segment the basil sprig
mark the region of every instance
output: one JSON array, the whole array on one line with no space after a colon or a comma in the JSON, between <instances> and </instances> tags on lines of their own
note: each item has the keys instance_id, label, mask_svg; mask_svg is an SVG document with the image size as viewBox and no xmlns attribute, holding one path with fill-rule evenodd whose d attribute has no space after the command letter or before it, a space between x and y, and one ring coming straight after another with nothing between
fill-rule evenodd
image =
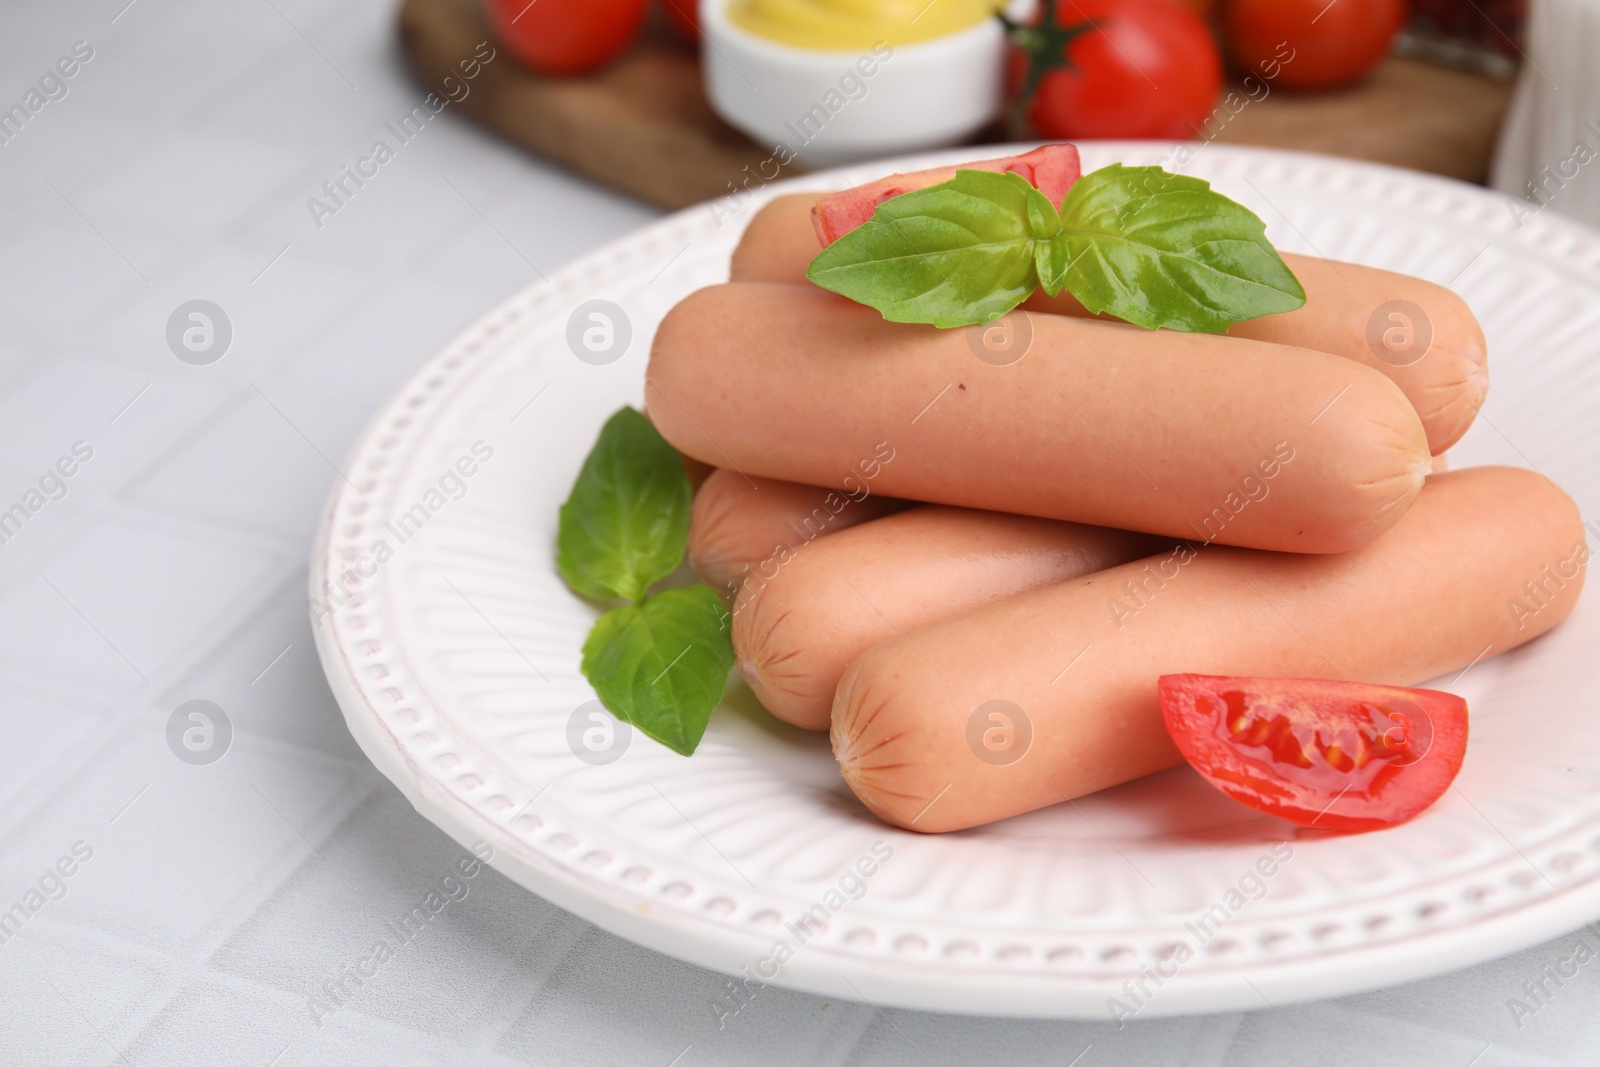
<instances>
[{"instance_id":1,"label":"basil sprig","mask_svg":"<svg viewBox=\"0 0 1600 1067\"><path fill-rule=\"evenodd\" d=\"M812 261L807 276L819 285L879 310L889 321L927 323L946 328L995 319L1025 299L1039 283L1035 263L1035 246L1060 231L1057 212L1046 197L1018 174L963 170L948 182L884 200L870 220L833 243Z\"/></svg>"},{"instance_id":2,"label":"basil sprig","mask_svg":"<svg viewBox=\"0 0 1600 1067\"><path fill-rule=\"evenodd\" d=\"M692 492L681 456L640 412L624 407L607 421L559 515L556 565L574 591L594 599L632 601L607 612L595 624L582 649L581 669L606 708L616 717L684 755L693 753L723 692L733 661L728 612L710 587L698 585L668 589L650 596L648 590L680 565L686 548Z\"/></svg>"},{"instance_id":3,"label":"basil sprig","mask_svg":"<svg viewBox=\"0 0 1600 1067\"><path fill-rule=\"evenodd\" d=\"M1208 182L1155 168L1115 165L1085 175L1071 187L1060 210L1018 174L960 170L952 180L885 200L868 221L824 249L811 263L807 276L817 285L879 310L887 320L952 327L989 322L1013 309L1038 287L1053 296L1066 289L1093 313L1106 313L1143 327L1219 333L1238 322L1297 309L1306 302L1303 288L1265 236L1265 223L1248 209L1210 189Z\"/></svg>"},{"instance_id":4,"label":"basil sprig","mask_svg":"<svg viewBox=\"0 0 1600 1067\"><path fill-rule=\"evenodd\" d=\"M710 714L722 696L734 659L727 623L728 613L714 591L704 584L666 590L637 604L614 609L598 620L583 648L582 669L611 713L684 755L692 754L705 732Z\"/></svg>"},{"instance_id":5,"label":"basil sprig","mask_svg":"<svg viewBox=\"0 0 1600 1067\"><path fill-rule=\"evenodd\" d=\"M567 502L561 508L557 542L559 570L575 591L595 599L640 599L649 587L677 568L685 553L692 494L680 454L662 438L647 418L631 408L620 409L609 419L585 461Z\"/></svg>"}]
</instances>

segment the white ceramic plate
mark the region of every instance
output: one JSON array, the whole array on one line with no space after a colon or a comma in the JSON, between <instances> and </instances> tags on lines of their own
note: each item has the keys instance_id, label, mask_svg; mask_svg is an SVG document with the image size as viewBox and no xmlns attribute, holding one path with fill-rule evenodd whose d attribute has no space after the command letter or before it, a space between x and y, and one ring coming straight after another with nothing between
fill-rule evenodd
<instances>
[{"instance_id":1,"label":"white ceramic plate","mask_svg":"<svg viewBox=\"0 0 1600 1067\"><path fill-rule=\"evenodd\" d=\"M356 593L316 625L321 658L355 738L423 814L463 844L489 843L497 869L549 900L633 941L733 975L769 974L776 984L882 1005L1001 1015L1105 1018L1113 997L1142 1016L1251 1007L1370 988L1456 968L1532 944L1600 917L1600 610L1594 595L1552 636L1439 683L1470 698L1475 733L1458 788L1409 826L1347 838L1302 831L1233 804L1184 768L977 831L927 838L880 826L844 788L824 739L773 722L736 681L695 757L684 759L636 733L616 761L598 766L574 756L573 714L594 696L578 671L579 649L595 612L565 589L552 564L557 510L604 418L622 403L639 404L652 328L691 289L721 280L740 229L767 196L800 188L839 187L893 171L1004 153L969 149L841 170L767 188L745 204L692 207L584 258L495 308L439 353L374 417L334 487L311 559L313 597L348 568L364 573ZM1561 483L1593 514L1600 501L1600 441L1593 431L1600 376L1600 236L1545 212L1518 229L1502 197L1438 178L1324 158L1208 145L1185 167L1261 213L1280 247L1369 263L1455 284L1485 322L1496 383L1483 417L1451 459L1535 466ZM600 298L623 308L633 330L625 355L606 366L579 361L565 339L574 309ZM1102 143L1085 149L1085 167L1162 161L1165 146ZM860 892L848 872L875 847L892 851ZM787 925L820 903L828 928L805 941ZM493 456L459 482L448 475L477 442ZM1266 879L1250 873L1275 845L1291 854Z\"/></svg>"}]
</instances>

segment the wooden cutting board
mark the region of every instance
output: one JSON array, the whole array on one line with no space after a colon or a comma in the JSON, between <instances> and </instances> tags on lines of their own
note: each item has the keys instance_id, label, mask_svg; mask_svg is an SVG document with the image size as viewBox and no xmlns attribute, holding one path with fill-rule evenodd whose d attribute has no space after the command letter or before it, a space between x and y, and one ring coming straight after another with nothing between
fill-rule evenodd
<instances>
[{"instance_id":1,"label":"wooden cutting board","mask_svg":"<svg viewBox=\"0 0 1600 1067\"><path fill-rule=\"evenodd\" d=\"M692 49L653 29L616 62L588 78L546 78L521 68L503 48L470 84L470 93L452 107L538 155L603 184L665 208L676 209L729 193L747 165L753 168L772 154L720 120L704 101L698 58ZM1481 183L1486 178L1495 137L1509 101L1511 84L1410 59L1392 58L1354 89L1304 96L1279 90L1242 108L1215 130L1218 142L1283 147L1388 163ZM480 0L401 0L399 32L413 72L423 85L434 90L491 34ZM997 128L977 138L986 142L1010 140Z\"/></svg>"}]
</instances>

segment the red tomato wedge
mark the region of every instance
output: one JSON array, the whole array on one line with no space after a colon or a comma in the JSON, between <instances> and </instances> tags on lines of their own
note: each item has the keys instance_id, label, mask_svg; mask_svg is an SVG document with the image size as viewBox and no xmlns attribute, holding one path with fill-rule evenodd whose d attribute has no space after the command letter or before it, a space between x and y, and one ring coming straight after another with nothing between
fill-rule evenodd
<instances>
[{"instance_id":1,"label":"red tomato wedge","mask_svg":"<svg viewBox=\"0 0 1600 1067\"><path fill-rule=\"evenodd\" d=\"M1159 678L1159 698L1166 727L1183 755L1211 784L1239 802L1304 826L1337 831L1364 831L1406 822L1433 804L1446 791L1460 770L1468 738L1467 704L1462 698L1445 692L1374 684L1302 679L1223 677L1180 673Z\"/></svg>"},{"instance_id":2,"label":"red tomato wedge","mask_svg":"<svg viewBox=\"0 0 1600 1067\"><path fill-rule=\"evenodd\" d=\"M869 220L879 204L892 197L948 181L961 169L1017 173L1047 196L1056 207L1060 207L1069 189L1082 174L1078 150L1071 144L1051 144L1024 154L896 175L821 197L812 210L813 221L822 245L827 246Z\"/></svg>"}]
</instances>

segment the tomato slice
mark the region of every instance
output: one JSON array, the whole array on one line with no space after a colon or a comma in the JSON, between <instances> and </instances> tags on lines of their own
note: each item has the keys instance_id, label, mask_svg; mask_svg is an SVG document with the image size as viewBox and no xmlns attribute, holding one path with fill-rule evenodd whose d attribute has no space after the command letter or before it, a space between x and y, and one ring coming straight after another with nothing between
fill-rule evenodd
<instances>
[{"instance_id":1,"label":"tomato slice","mask_svg":"<svg viewBox=\"0 0 1600 1067\"><path fill-rule=\"evenodd\" d=\"M890 176L881 180L823 196L812 209L813 222L822 243L825 247L869 220L879 204L892 197L951 180L959 168L1018 174L1041 191L1059 208L1072 184L1082 175L1078 150L1071 144L1052 144L1018 155Z\"/></svg>"},{"instance_id":2,"label":"tomato slice","mask_svg":"<svg viewBox=\"0 0 1600 1067\"><path fill-rule=\"evenodd\" d=\"M1183 755L1208 781L1229 796L1253 808L1305 826L1338 831L1364 831L1396 825L1415 817L1442 796L1460 770L1468 737L1467 704L1461 697L1438 691L1372 684L1303 679L1223 677L1180 673L1159 678L1159 699L1167 729Z\"/></svg>"}]
</instances>

